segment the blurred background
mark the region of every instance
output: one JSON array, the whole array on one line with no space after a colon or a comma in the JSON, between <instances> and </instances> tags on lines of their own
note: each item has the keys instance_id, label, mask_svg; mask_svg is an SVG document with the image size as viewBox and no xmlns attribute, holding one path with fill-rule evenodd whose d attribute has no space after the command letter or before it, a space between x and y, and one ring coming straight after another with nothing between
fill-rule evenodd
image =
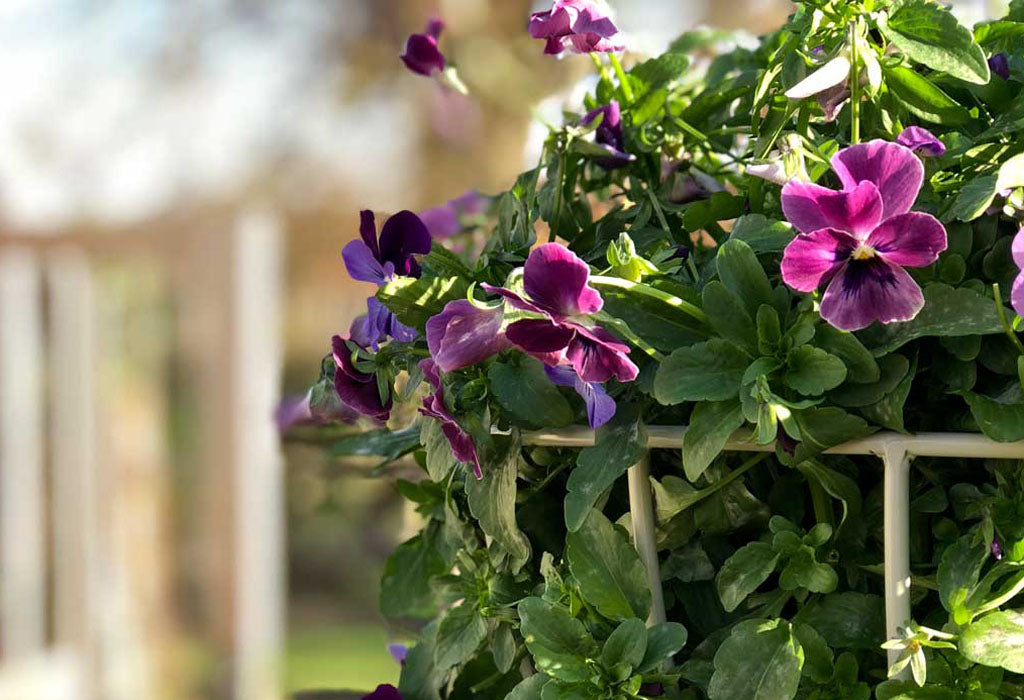
<instances>
[{"instance_id":1,"label":"blurred background","mask_svg":"<svg viewBox=\"0 0 1024 700\"><path fill-rule=\"evenodd\" d=\"M357 233L359 209L423 211L472 189L495 194L535 161L546 130L592 67L587 57L548 58L524 30L529 13L545 5L527 0L1 0L0 5L0 502L0 698L18 700L278 698L299 690L325 688L370 689L399 675L386 645L406 639L376 614L379 576L387 553L417 526L388 481L372 478L366 464L339 462L308 446L279 444L272 413L281 397L302 393L314 380L332 334L346 330L373 289L347 279L339 252ZM776 26L792 9L785 0L621 0L610 3L636 57L659 52L678 34L703 24L760 33ZM440 45L472 92L465 98L405 69L398 57L407 36L436 15L447 23ZM999 8L967 1L960 7L972 20Z\"/></svg>"}]
</instances>

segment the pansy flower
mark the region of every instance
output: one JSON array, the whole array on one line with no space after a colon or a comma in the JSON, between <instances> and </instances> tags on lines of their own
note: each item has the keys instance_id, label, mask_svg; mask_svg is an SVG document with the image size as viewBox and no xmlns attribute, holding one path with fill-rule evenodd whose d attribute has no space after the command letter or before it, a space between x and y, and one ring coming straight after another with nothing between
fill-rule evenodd
<instances>
[{"instance_id":1,"label":"pansy flower","mask_svg":"<svg viewBox=\"0 0 1024 700\"><path fill-rule=\"evenodd\" d=\"M425 32L421 34L411 34L407 40L404 53L400 55L401 59L410 70L420 75L429 77L435 72L440 72L444 70L446 63L445 58L438 48L438 40L444 27L443 22L439 19L433 19L428 22Z\"/></svg>"},{"instance_id":2,"label":"pansy flower","mask_svg":"<svg viewBox=\"0 0 1024 700\"><path fill-rule=\"evenodd\" d=\"M623 46L616 43L619 37L619 30L610 18L605 5L595 0L555 0L550 10L531 14L528 30L531 37L546 40L545 54L557 55L567 48L576 53L607 52L623 50Z\"/></svg>"},{"instance_id":3,"label":"pansy flower","mask_svg":"<svg viewBox=\"0 0 1024 700\"><path fill-rule=\"evenodd\" d=\"M616 403L607 393L601 384L594 382L584 382L571 367L565 366L549 367L545 365L545 372L554 385L572 387L584 401L587 413L589 427L595 429L607 423L614 415L616 411Z\"/></svg>"},{"instance_id":4,"label":"pansy flower","mask_svg":"<svg viewBox=\"0 0 1024 700\"><path fill-rule=\"evenodd\" d=\"M986 59L991 72L997 75L1004 80L1008 80L1010 76L1010 68L1007 54L1003 53L998 53Z\"/></svg>"},{"instance_id":5,"label":"pansy flower","mask_svg":"<svg viewBox=\"0 0 1024 700\"><path fill-rule=\"evenodd\" d=\"M597 158L598 164L608 170L622 167L636 160L635 156L624 151L624 140L622 128L620 105L615 99L608 104L597 108L587 113L580 121L580 125L587 126L594 122L599 116L603 117L595 132L595 143L608 152L608 156Z\"/></svg>"},{"instance_id":6,"label":"pansy flower","mask_svg":"<svg viewBox=\"0 0 1024 700\"><path fill-rule=\"evenodd\" d=\"M559 243L550 243L539 246L530 253L523 270L523 286L528 299L506 288L482 285L489 291L502 295L515 308L542 316L515 321L506 328L506 336L514 345L550 366L570 364L583 381L602 383L613 377L621 381L632 381L638 375L638 368L628 357L630 349L611 334L593 323L589 316L601 310L603 301L598 291L589 286L589 268L584 261Z\"/></svg>"},{"instance_id":7,"label":"pansy flower","mask_svg":"<svg viewBox=\"0 0 1024 700\"><path fill-rule=\"evenodd\" d=\"M460 427L445 405L444 396L437 365L433 360L428 358L420 361L419 366L425 377L435 391L423 399L423 405L419 410L423 415L439 420L442 432L448 441L453 455L458 461L472 464L474 473L477 479L482 479L482 471L475 445L470 435Z\"/></svg>"},{"instance_id":8,"label":"pansy flower","mask_svg":"<svg viewBox=\"0 0 1024 700\"><path fill-rule=\"evenodd\" d=\"M784 283L799 291L810 292L827 283L819 313L829 324L844 330L858 330L876 321L886 323L913 319L924 305L922 290L903 268L929 266L947 246L946 231L940 222L929 214L910 211L923 182L923 165L910 149L895 143L877 140L842 149L830 161L844 189L837 191L810 183L791 181L782 190L782 206L786 217L800 233L785 249L781 267Z\"/></svg>"},{"instance_id":9,"label":"pansy flower","mask_svg":"<svg viewBox=\"0 0 1024 700\"><path fill-rule=\"evenodd\" d=\"M460 233L463 229L462 218L485 213L492 199L474 190L470 190L442 205L419 212L418 216L425 225L433 238L446 238Z\"/></svg>"},{"instance_id":10,"label":"pansy flower","mask_svg":"<svg viewBox=\"0 0 1024 700\"><path fill-rule=\"evenodd\" d=\"M1011 250L1013 259L1017 266L1021 271L1014 280L1011 291L1011 304L1018 315L1024 317L1024 227L1018 231L1013 240Z\"/></svg>"},{"instance_id":11,"label":"pansy flower","mask_svg":"<svg viewBox=\"0 0 1024 700\"><path fill-rule=\"evenodd\" d=\"M368 297L367 302L367 314L363 317L359 336L362 345L371 347L376 352L379 348L379 344L388 338L392 338L399 342L411 342L418 337L417 330L401 323L394 314L381 302L375 297Z\"/></svg>"},{"instance_id":12,"label":"pansy flower","mask_svg":"<svg viewBox=\"0 0 1024 700\"><path fill-rule=\"evenodd\" d=\"M274 417L279 431L283 434L298 426L315 425L323 425L333 422L354 423L359 417L358 413L340 402L333 402L327 405L314 407L312 402L313 396L313 389L309 389L305 394L285 397L281 401L275 411Z\"/></svg>"},{"instance_id":13,"label":"pansy flower","mask_svg":"<svg viewBox=\"0 0 1024 700\"><path fill-rule=\"evenodd\" d=\"M400 211L386 220L378 240L374 214L369 210L363 210L361 214L360 233L361 240L353 240L344 247L342 255L346 268L353 279L383 285L397 275L420 277L420 267L413 255L430 253L431 241L429 232L421 220L411 211Z\"/></svg>"},{"instance_id":14,"label":"pansy flower","mask_svg":"<svg viewBox=\"0 0 1024 700\"><path fill-rule=\"evenodd\" d=\"M504 315L501 307L492 309L476 306L466 298L447 303L441 313L430 318L426 323L427 344L431 355L440 370L446 372L470 366L501 352L510 346L502 328Z\"/></svg>"},{"instance_id":15,"label":"pansy flower","mask_svg":"<svg viewBox=\"0 0 1024 700\"><path fill-rule=\"evenodd\" d=\"M916 126L911 126L904 129L897 137L896 142L923 156L930 156L937 157L943 155L946 150L945 145L927 129Z\"/></svg>"},{"instance_id":16,"label":"pansy flower","mask_svg":"<svg viewBox=\"0 0 1024 700\"><path fill-rule=\"evenodd\" d=\"M387 684L379 684L376 689L367 695L363 696L362 700L403 700L401 695L397 689L393 685Z\"/></svg>"},{"instance_id":17,"label":"pansy flower","mask_svg":"<svg viewBox=\"0 0 1024 700\"><path fill-rule=\"evenodd\" d=\"M381 399L376 374L367 374L356 368L352 358L353 352L348 345L349 341L361 349L366 349L354 341L335 335L332 339L332 352L336 367L334 377L335 389L342 403L363 415L382 421L388 421L392 404L391 396L384 403Z\"/></svg>"}]
</instances>

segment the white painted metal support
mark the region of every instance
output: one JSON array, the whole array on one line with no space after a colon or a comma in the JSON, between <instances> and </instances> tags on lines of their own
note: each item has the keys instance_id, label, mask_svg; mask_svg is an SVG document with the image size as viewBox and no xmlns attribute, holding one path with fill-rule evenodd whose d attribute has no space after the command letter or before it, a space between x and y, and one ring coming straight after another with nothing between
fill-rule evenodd
<instances>
[{"instance_id":1,"label":"white painted metal support","mask_svg":"<svg viewBox=\"0 0 1024 700\"><path fill-rule=\"evenodd\" d=\"M44 650L46 625L45 529L44 514L43 445L44 410L42 376L43 327L40 266L35 253L12 247L0 253L0 641L6 660L28 658Z\"/></svg>"},{"instance_id":2,"label":"white painted metal support","mask_svg":"<svg viewBox=\"0 0 1024 700\"><path fill-rule=\"evenodd\" d=\"M627 474L631 519L635 546L645 567L649 587L652 593L651 610L647 621L649 626L666 621L666 615L657 549L649 466L649 455L645 453L641 461L629 469Z\"/></svg>"},{"instance_id":3,"label":"white painted metal support","mask_svg":"<svg viewBox=\"0 0 1024 700\"><path fill-rule=\"evenodd\" d=\"M887 640L898 637L898 628L905 626L911 617L911 604L910 595L911 581L909 543L910 539L909 526L910 474L911 459L902 440L893 440L882 452L884 467L884 565L886 622ZM888 650L888 657L890 666L898 660L901 650ZM900 677L909 678L909 669L904 669Z\"/></svg>"}]
</instances>

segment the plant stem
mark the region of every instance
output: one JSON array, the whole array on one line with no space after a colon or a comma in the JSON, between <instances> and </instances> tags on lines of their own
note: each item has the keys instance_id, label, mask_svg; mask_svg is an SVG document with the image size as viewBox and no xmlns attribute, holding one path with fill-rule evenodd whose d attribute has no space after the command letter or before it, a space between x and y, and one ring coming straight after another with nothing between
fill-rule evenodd
<instances>
[{"instance_id":1,"label":"plant stem","mask_svg":"<svg viewBox=\"0 0 1024 700\"><path fill-rule=\"evenodd\" d=\"M589 55L601 75L601 78L611 84L612 82L605 66L596 52L590 52Z\"/></svg>"},{"instance_id":2,"label":"plant stem","mask_svg":"<svg viewBox=\"0 0 1024 700\"><path fill-rule=\"evenodd\" d=\"M614 52L609 52L609 58L611 63L619 80L622 93L627 103L632 104L634 100L634 96L628 79L617 56Z\"/></svg>"},{"instance_id":3,"label":"plant stem","mask_svg":"<svg viewBox=\"0 0 1024 700\"><path fill-rule=\"evenodd\" d=\"M859 71L858 38L857 24L855 20L850 26L849 33L851 64L849 80L850 80L851 132L851 143L855 144L860 142L860 96Z\"/></svg>"},{"instance_id":4,"label":"plant stem","mask_svg":"<svg viewBox=\"0 0 1024 700\"><path fill-rule=\"evenodd\" d=\"M1014 331L1008 319L1001 295L1000 287L998 283L993 283L994 299L998 316L1006 334L1013 343L1019 352L1024 356L1024 347Z\"/></svg>"},{"instance_id":5,"label":"plant stem","mask_svg":"<svg viewBox=\"0 0 1024 700\"><path fill-rule=\"evenodd\" d=\"M711 485L699 491L691 498L690 506L712 495L723 488L728 485L768 457L771 453L761 453L749 459L739 467L730 472L724 477L715 482Z\"/></svg>"},{"instance_id":6,"label":"plant stem","mask_svg":"<svg viewBox=\"0 0 1024 700\"><path fill-rule=\"evenodd\" d=\"M646 192L654 210L660 225L666 233L671 239L671 231L666 217L658 199L652 188L647 187ZM688 268L692 275L696 285L699 281L699 274L694 263L692 254L687 259Z\"/></svg>"},{"instance_id":7,"label":"plant stem","mask_svg":"<svg viewBox=\"0 0 1024 700\"><path fill-rule=\"evenodd\" d=\"M671 118L673 122L684 131L695 137L701 142L707 142L708 138L707 135L700 131L678 116L672 116ZM724 129L714 133L727 133ZM749 126L744 128L749 130Z\"/></svg>"},{"instance_id":8,"label":"plant stem","mask_svg":"<svg viewBox=\"0 0 1024 700\"><path fill-rule=\"evenodd\" d=\"M673 295L647 285L620 278L607 276L590 276L590 283L596 286L614 287L631 291L651 297L671 306L679 309L701 323L706 323L707 317L701 309L693 304Z\"/></svg>"},{"instance_id":9,"label":"plant stem","mask_svg":"<svg viewBox=\"0 0 1024 700\"><path fill-rule=\"evenodd\" d=\"M810 490L816 521L820 523L826 523L834 528L834 513L827 495L821 485L815 480L808 480L808 485Z\"/></svg>"},{"instance_id":10,"label":"plant stem","mask_svg":"<svg viewBox=\"0 0 1024 700\"><path fill-rule=\"evenodd\" d=\"M566 152L563 148L559 155L558 164L558 174L556 186L554 213L552 221L549 224L549 231L548 242L554 242L557 236L561 215L563 199L563 193L565 182Z\"/></svg>"},{"instance_id":11,"label":"plant stem","mask_svg":"<svg viewBox=\"0 0 1024 700\"><path fill-rule=\"evenodd\" d=\"M996 597L983 605L972 612L972 619L989 611L997 608L1015 597L1024 590L1024 570L1015 577L1013 582L1006 591Z\"/></svg>"}]
</instances>

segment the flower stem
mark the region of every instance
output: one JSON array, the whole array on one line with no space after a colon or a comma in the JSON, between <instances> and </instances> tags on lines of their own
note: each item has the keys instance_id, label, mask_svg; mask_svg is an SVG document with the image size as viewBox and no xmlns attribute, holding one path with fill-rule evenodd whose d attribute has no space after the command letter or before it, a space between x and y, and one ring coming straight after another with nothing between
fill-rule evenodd
<instances>
[{"instance_id":1,"label":"flower stem","mask_svg":"<svg viewBox=\"0 0 1024 700\"><path fill-rule=\"evenodd\" d=\"M609 58L611 63L619 80L622 93L627 103L631 104L634 100L634 96L628 79L617 56L614 52L609 52Z\"/></svg>"},{"instance_id":2,"label":"flower stem","mask_svg":"<svg viewBox=\"0 0 1024 700\"><path fill-rule=\"evenodd\" d=\"M993 283L994 299L998 316L1006 334L1021 354L1024 355L1024 347L1014 331L1008 319L1001 295L1000 287L998 283Z\"/></svg>"},{"instance_id":3,"label":"flower stem","mask_svg":"<svg viewBox=\"0 0 1024 700\"><path fill-rule=\"evenodd\" d=\"M552 221L549 224L549 231L548 242L554 242L557 237L558 227L560 222L563 199L563 192L565 184L566 152L563 148L559 155L558 164L558 172L555 197L555 202Z\"/></svg>"},{"instance_id":4,"label":"flower stem","mask_svg":"<svg viewBox=\"0 0 1024 700\"><path fill-rule=\"evenodd\" d=\"M590 52L589 55L594 64L598 70L602 79L610 84L612 83L611 79L604 64L601 60L599 54L595 52Z\"/></svg>"},{"instance_id":5,"label":"flower stem","mask_svg":"<svg viewBox=\"0 0 1024 700\"><path fill-rule=\"evenodd\" d=\"M860 142L860 95L858 41L857 21L851 23L849 31L850 51L850 77L851 137L851 143L855 144Z\"/></svg>"},{"instance_id":6,"label":"flower stem","mask_svg":"<svg viewBox=\"0 0 1024 700\"><path fill-rule=\"evenodd\" d=\"M639 293L653 298L675 308L679 309L701 323L707 323L707 317L703 311L695 305L680 298L645 284L635 282L617 277L605 276L590 276L590 283L598 287L613 287Z\"/></svg>"}]
</instances>

